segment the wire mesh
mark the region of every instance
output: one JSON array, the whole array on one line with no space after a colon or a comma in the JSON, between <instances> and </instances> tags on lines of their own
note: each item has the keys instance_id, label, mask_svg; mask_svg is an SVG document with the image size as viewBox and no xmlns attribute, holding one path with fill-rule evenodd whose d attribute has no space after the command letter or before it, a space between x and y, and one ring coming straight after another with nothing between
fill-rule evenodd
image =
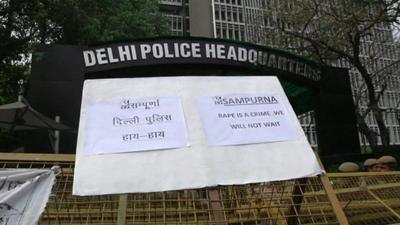
<instances>
[{"instance_id":1,"label":"wire mesh","mask_svg":"<svg viewBox=\"0 0 400 225\"><path fill-rule=\"evenodd\" d=\"M331 181L348 219L350 224L359 225L372 225L395 224L400 224L400 172L382 172L378 173L352 173L330 174L329 175Z\"/></svg>"},{"instance_id":2,"label":"wire mesh","mask_svg":"<svg viewBox=\"0 0 400 225\"><path fill-rule=\"evenodd\" d=\"M304 197L303 194L308 189L317 189L320 191L322 187L317 178L306 178L302 184L296 180L247 185L233 186L223 186L219 187L190 190L144 194L133 194L128 196L127 219L128 224L240 224L260 224L264 225L305 224L337 224L335 215L330 208L330 204L326 196L315 198L311 195Z\"/></svg>"},{"instance_id":3,"label":"wire mesh","mask_svg":"<svg viewBox=\"0 0 400 225\"><path fill-rule=\"evenodd\" d=\"M72 195L74 157L54 156L27 156L23 154L4 158L4 154L0 154L0 167L7 168L48 168L58 164L63 170L58 176L48 203L39 224L175 224L185 224L218 225L222 224L243 225L287 225L300 224L304 225L319 224L334 225L339 223L329 198L319 177L313 177L284 181L232 186L222 186L207 188L164 192L80 197ZM339 207L343 207L350 224L394 224L400 222L396 215L400 209L400 173L394 173L368 174L364 173L350 174L328 174L334 188L340 201ZM360 185L365 188L360 190Z\"/></svg>"}]
</instances>

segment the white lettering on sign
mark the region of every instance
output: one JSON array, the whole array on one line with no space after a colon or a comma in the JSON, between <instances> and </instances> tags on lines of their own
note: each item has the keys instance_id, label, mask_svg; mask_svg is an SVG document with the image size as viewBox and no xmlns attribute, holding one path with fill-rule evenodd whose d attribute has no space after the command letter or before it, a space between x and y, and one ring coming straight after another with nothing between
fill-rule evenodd
<instances>
[{"instance_id":1,"label":"white lettering on sign","mask_svg":"<svg viewBox=\"0 0 400 225\"><path fill-rule=\"evenodd\" d=\"M123 61L127 61L131 60L131 55L129 50L129 46L120 46L119 45L118 50L120 56L120 60Z\"/></svg>"},{"instance_id":2,"label":"white lettering on sign","mask_svg":"<svg viewBox=\"0 0 400 225\"><path fill-rule=\"evenodd\" d=\"M234 145L258 143L282 141L290 140L294 134L294 129L284 106L279 95L275 94L239 94L235 95L215 96L204 96L198 98L198 104L209 146L210 145Z\"/></svg>"},{"instance_id":3,"label":"white lettering on sign","mask_svg":"<svg viewBox=\"0 0 400 225\"><path fill-rule=\"evenodd\" d=\"M94 66L96 63L96 57L93 51L84 51L83 53L85 64L87 67L90 66Z\"/></svg>"},{"instance_id":4,"label":"white lettering on sign","mask_svg":"<svg viewBox=\"0 0 400 225\"><path fill-rule=\"evenodd\" d=\"M107 55L105 49L106 48L100 48L102 49L97 49L96 51L96 55L98 63L100 64L104 64L108 63L107 59Z\"/></svg>"},{"instance_id":5,"label":"white lettering on sign","mask_svg":"<svg viewBox=\"0 0 400 225\"><path fill-rule=\"evenodd\" d=\"M149 60L182 59L192 60L197 59L213 59L252 64L253 65L261 65L297 74L313 80L320 80L320 70L301 61L279 54L249 47L240 47L232 44L191 42L168 42L132 44L130 45L125 44L109 47L100 47L83 51L83 58L86 67L93 67L97 65L117 64L125 62L144 61Z\"/></svg>"},{"instance_id":6,"label":"white lettering on sign","mask_svg":"<svg viewBox=\"0 0 400 225\"><path fill-rule=\"evenodd\" d=\"M86 155L97 154L101 154L162 149L167 149L183 147L188 145L186 127L182 108L180 98L176 97L148 97L144 98L122 98L119 100L110 99L89 103L85 106L86 116L85 131L87 135L84 146L84 151Z\"/></svg>"},{"instance_id":7,"label":"white lettering on sign","mask_svg":"<svg viewBox=\"0 0 400 225\"><path fill-rule=\"evenodd\" d=\"M148 44L142 44L141 46L140 44L141 54L142 59L146 59L147 57L147 53L148 55L151 51L151 46Z\"/></svg>"}]
</instances>

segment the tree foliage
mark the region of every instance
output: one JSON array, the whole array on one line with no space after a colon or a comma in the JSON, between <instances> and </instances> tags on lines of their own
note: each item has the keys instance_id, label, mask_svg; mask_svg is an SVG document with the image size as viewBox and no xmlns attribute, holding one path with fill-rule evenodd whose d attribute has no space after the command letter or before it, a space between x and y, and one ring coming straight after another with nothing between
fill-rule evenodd
<instances>
[{"instance_id":1,"label":"tree foliage","mask_svg":"<svg viewBox=\"0 0 400 225\"><path fill-rule=\"evenodd\" d=\"M16 100L18 88L17 79L26 79L29 75L29 63L23 63L35 44L42 43L81 44L90 44L109 41L164 35L169 34L166 21L159 11L157 0L99 0L93 1L86 0L0 0L0 104Z\"/></svg>"},{"instance_id":2,"label":"tree foliage","mask_svg":"<svg viewBox=\"0 0 400 225\"><path fill-rule=\"evenodd\" d=\"M66 44L84 44L119 40L164 35L168 34L166 22L159 11L157 0L148 0L144 1L134 0L125 0L121 1L105 0L96 1L84 0L69 0L65 1L57 1L49 2L48 8L52 9L45 18L47 19L42 27L46 29L40 32L56 42ZM51 18L50 22L47 18Z\"/></svg>"},{"instance_id":3,"label":"tree foliage","mask_svg":"<svg viewBox=\"0 0 400 225\"><path fill-rule=\"evenodd\" d=\"M94 1L90 0L0 0L0 104L6 104L17 100L19 89L18 81L22 79L27 81L30 73L30 53L36 44L52 43L82 45L103 42L163 35L168 35L168 29L166 21L158 9L158 0L98 0ZM15 134L0 129L0 145L6 148L21 145L25 139Z\"/></svg>"},{"instance_id":4,"label":"tree foliage","mask_svg":"<svg viewBox=\"0 0 400 225\"><path fill-rule=\"evenodd\" d=\"M360 130L367 138L371 146L377 146L376 134L368 126L365 120L367 114L371 112L376 120L383 145L390 145L389 134L384 121L382 110L378 104L386 84L379 83L377 77L392 73L398 61L390 63L390 65L378 66L376 62L382 57L387 57L391 50L384 46L394 43L391 35L385 37L386 32L380 32L380 29L384 29L399 23L400 7L397 0L282 0L278 6L279 18L278 24L280 45L285 47L289 46L294 50L314 59L324 64L331 65L340 60L344 60L361 75L365 88L357 100L365 97L367 110L363 111L360 107L357 108L357 118ZM358 100L356 106L360 106Z\"/></svg>"}]
</instances>

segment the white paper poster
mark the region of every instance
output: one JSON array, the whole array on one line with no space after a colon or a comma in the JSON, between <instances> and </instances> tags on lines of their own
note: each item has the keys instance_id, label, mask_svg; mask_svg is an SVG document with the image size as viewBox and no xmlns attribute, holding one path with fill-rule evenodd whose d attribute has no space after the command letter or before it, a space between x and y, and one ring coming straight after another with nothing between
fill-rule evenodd
<instances>
[{"instance_id":1,"label":"white paper poster","mask_svg":"<svg viewBox=\"0 0 400 225\"><path fill-rule=\"evenodd\" d=\"M209 145L234 145L258 143L282 141L291 139L294 133L294 127L284 106L280 96L277 94L263 94L239 94L219 96L206 96L198 97L198 103L208 142Z\"/></svg>"},{"instance_id":2,"label":"white paper poster","mask_svg":"<svg viewBox=\"0 0 400 225\"><path fill-rule=\"evenodd\" d=\"M7 169L0 171L0 225L32 225L37 224L41 214L44 210L53 186L55 178L55 176L52 170L24 169Z\"/></svg>"},{"instance_id":3,"label":"white paper poster","mask_svg":"<svg viewBox=\"0 0 400 225\"><path fill-rule=\"evenodd\" d=\"M78 137L73 188L73 195L92 195L164 191L197 188L220 185L243 184L291 179L319 174L322 171L298 121L296 116L277 78L269 76L217 77L170 77L110 79L86 80L83 88L82 105ZM144 99L148 96L175 96L180 99L187 128L187 138L190 142L190 146L166 150L126 152L115 154L101 154L91 155L85 154L86 149L85 144L92 132L98 132L87 128L88 121L92 120L86 112L94 103L117 99L124 100L128 96L134 101ZM219 117L214 125L203 123L200 108L204 107L197 100L203 96L231 96L237 92L240 96L273 95L280 104L273 106L256 106L252 108L244 107L241 113L254 111L258 116L252 117L246 123L274 122L279 119L280 124L284 129L288 130L288 134L279 134L278 137L286 140L267 142L263 139L260 143L235 145L209 145L205 130L215 129L214 133L223 132L223 128L218 127L218 120L226 121ZM207 106L209 98L205 97L205 109L213 116L220 112ZM114 115L110 113L108 117L99 117L112 124ZM167 109L156 112L157 114L176 113L176 109L169 113ZM277 115L266 115L271 110L277 110ZM120 116L118 118L132 118L132 115ZM117 105L113 108L122 106L118 100ZM180 136L185 135L182 131L178 131ZM223 110L229 114L235 111ZM293 135L289 135L291 128Z\"/></svg>"},{"instance_id":4,"label":"white paper poster","mask_svg":"<svg viewBox=\"0 0 400 225\"><path fill-rule=\"evenodd\" d=\"M188 145L186 127L181 102L179 97L164 97L154 97L134 98L122 97L117 99L113 98L103 99L99 101L88 101L85 111L86 122L85 127L86 138L84 142L84 150L85 154L104 154L137 151L178 148Z\"/></svg>"}]
</instances>

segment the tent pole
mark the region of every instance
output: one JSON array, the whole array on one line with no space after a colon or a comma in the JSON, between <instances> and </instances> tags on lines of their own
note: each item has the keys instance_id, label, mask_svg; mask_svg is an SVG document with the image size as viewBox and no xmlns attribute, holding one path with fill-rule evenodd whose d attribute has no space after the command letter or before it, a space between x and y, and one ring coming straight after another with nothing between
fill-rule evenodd
<instances>
[{"instance_id":1,"label":"tent pole","mask_svg":"<svg viewBox=\"0 0 400 225\"><path fill-rule=\"evenodd\" d=\"M59 154L59 147L60 135L60 131L58 130L54 130L54 152L55 154ZM60 123L60 116L56 115L58 116L55 116L55 121L56 123Z\"/></svg>"}]
</instances>

